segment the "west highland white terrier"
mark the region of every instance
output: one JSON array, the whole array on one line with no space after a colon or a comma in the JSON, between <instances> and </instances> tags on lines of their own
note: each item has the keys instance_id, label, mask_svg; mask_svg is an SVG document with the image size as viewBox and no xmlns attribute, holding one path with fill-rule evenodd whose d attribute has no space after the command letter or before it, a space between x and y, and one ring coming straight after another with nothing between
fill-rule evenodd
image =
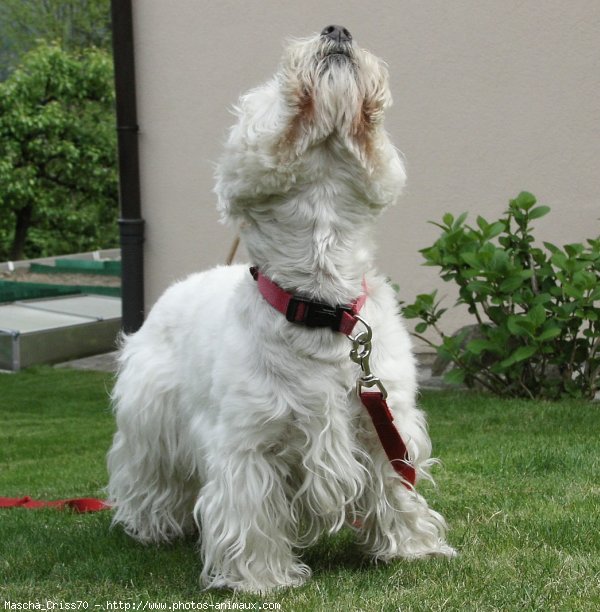
<instances>
[{"instance_id":1,"label":"west highland white terrier","mask_svg":"<svg viewBox=\"0 0 600 612\"><path fill-rule=\"evenodd\" d=\"M335 533L347 524L370 558L384 561L456 554L445 542L445 522L413 487L418 478L429 478L431 445L423 413L415 406L416 370L409 336L400 317L394 289L374 269L374 226L381 212L397 200L405 181L404 165L383 128L384 111L391 103L386 66L380 59L355 45L347 29L330 25L318 35L290 43L274 78L243 96L236 108L237 119L216 172L218 206L223 218L238 224L253 266L217 267L172 285L155 304L141 330L124 339L113 397L118 430L108 457L110 502L114 507L114 521L141 542L164 542L199 530L202 563L201 582L207 587L259 592L303 584L312 573L297 554L324 533Z\"/></svg>"}]
</instances>

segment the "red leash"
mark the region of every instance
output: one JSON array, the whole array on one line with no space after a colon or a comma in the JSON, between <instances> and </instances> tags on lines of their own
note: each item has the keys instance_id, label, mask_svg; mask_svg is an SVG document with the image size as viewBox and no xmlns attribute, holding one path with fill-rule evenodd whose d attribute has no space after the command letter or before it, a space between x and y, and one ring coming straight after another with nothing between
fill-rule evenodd
<instances>
[{"instance_id":1,"label":"red leash","mask_svg":"<svg viewBox=\"0 0 600 612\"><path fill-rule=\"evenodd\" d=\"M416 470L410 462L408 451L405 444L393 423L393 416L382 393L378 392L367 392L361 391L360 396L362 403L368 411L376 431L388 458L392 466L405 482L414 487L416 480Z\"/></svg>"},{"instance_id":2,"label":"red leash","mask_svg":"<svg viewBox=\"0 0 600 612\"><path fill-rule=\"evenodd\" d=\"M49 501L34 500L27 496L22 498L14 498L0 497L0 508L5 508L20 507L30 509L35 509L47 507L51 507L61 509L70 509L80 513L94 512L111 509L103 500L91 498L83 498Z\"/></svg>"}]
</instances>

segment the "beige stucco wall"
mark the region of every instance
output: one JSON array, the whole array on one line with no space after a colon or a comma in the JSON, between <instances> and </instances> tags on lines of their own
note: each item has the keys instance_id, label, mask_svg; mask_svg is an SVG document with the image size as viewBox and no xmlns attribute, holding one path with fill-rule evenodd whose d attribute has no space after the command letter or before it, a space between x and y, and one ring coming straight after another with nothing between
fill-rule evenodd
<instances>
[{"instance_id":1,"label":"beige stucco wall","mask_svg":"<svg viewBox=\"0 0 600 612\"><path fill-rule=\"evenodd\" d=\"M600 234L600 2L596 0L440 0L332 1L328 0L276 1L137 0L134 5L141 153L143 213L147 221L146 262L146 299L149 307L170 282L189 273L224 261L233 235L218 223L211 191L213 167L232 117L227 110L241 92L267 79L275 70L286 35L305 36L333 22L347 26L359 43L388 61L395 104L387 115L387 129L406 158L409 184L400 205L386 213L380 228L380 268L401 285L404 299L437 286L449 293L433 269L422 267L418 249L430 244L438 232L426 221L439 218L446 211L496 217L505 209L508 199L526 188L553 209L550 217L538 221L540 238L561 243L577 241Z\"/></svg>"}]
</instances>

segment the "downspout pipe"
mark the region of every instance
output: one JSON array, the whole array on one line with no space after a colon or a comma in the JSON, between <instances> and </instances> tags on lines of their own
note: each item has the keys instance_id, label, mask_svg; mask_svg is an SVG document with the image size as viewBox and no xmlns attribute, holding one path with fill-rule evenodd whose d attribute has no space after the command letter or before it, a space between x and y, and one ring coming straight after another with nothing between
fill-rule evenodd
<instances>
[{"instance_id":1,"label":"downspout pipe","mask_svg":"<svg viewBox=\"0 0 600 612\"><path fill-rule=\"evenodd\" d=\"M141 211L137 108L133 35L132 0L111 0L112 32L116 96L116 108L118 147L120 216L119 223L122 266L122 328L125 333L133 333L140 328L144 320L144 259L143 254L144 232L144 222Z\"/></svg>"}]
</instances>

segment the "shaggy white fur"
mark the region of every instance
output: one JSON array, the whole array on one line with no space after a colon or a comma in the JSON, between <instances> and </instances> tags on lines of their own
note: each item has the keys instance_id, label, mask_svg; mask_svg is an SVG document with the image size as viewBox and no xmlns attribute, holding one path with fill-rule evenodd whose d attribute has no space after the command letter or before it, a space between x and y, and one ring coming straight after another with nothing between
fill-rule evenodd
<instances>
[{"instance_id":1,"label":"shaggy white fur","mask_svg":"<svg viewBox=\"0 0 600 612\"><path fill-rule=\"evenodd\" d=\"M311 571L297 556L299 549L312 543L324 531L332 533L349 524L369 555L379 560L456 554L444 541L445 522L414 489L405 487L387 459L367 413L354 392L359 370L349 359L350 342L342 333L290 323L264 300L246 266L232 266L196 274L168 289L155 305L140 331L124 339L113 397L118 429L108 457L110 502L114 507L114 521L141 542L167 541L199 529L203 585L259 592L304 583ZM374 329L371 366L389 391L388 402L420 478L429 478L431 446L423 413L415 407L416 374L409 336L398 314L394 291L373 269L373 228L380 211L395 202L406 180L403 164L383 129L383 112L391 103L386 65L345 37L324 34L291 43L273 80L243 96L217 173L216 190L222 217L240 224L249 255L262 272L288 291L333 304L350 302L361 294L365 278L367 299L361 314Z\"/></svg>"}]
</instances>

